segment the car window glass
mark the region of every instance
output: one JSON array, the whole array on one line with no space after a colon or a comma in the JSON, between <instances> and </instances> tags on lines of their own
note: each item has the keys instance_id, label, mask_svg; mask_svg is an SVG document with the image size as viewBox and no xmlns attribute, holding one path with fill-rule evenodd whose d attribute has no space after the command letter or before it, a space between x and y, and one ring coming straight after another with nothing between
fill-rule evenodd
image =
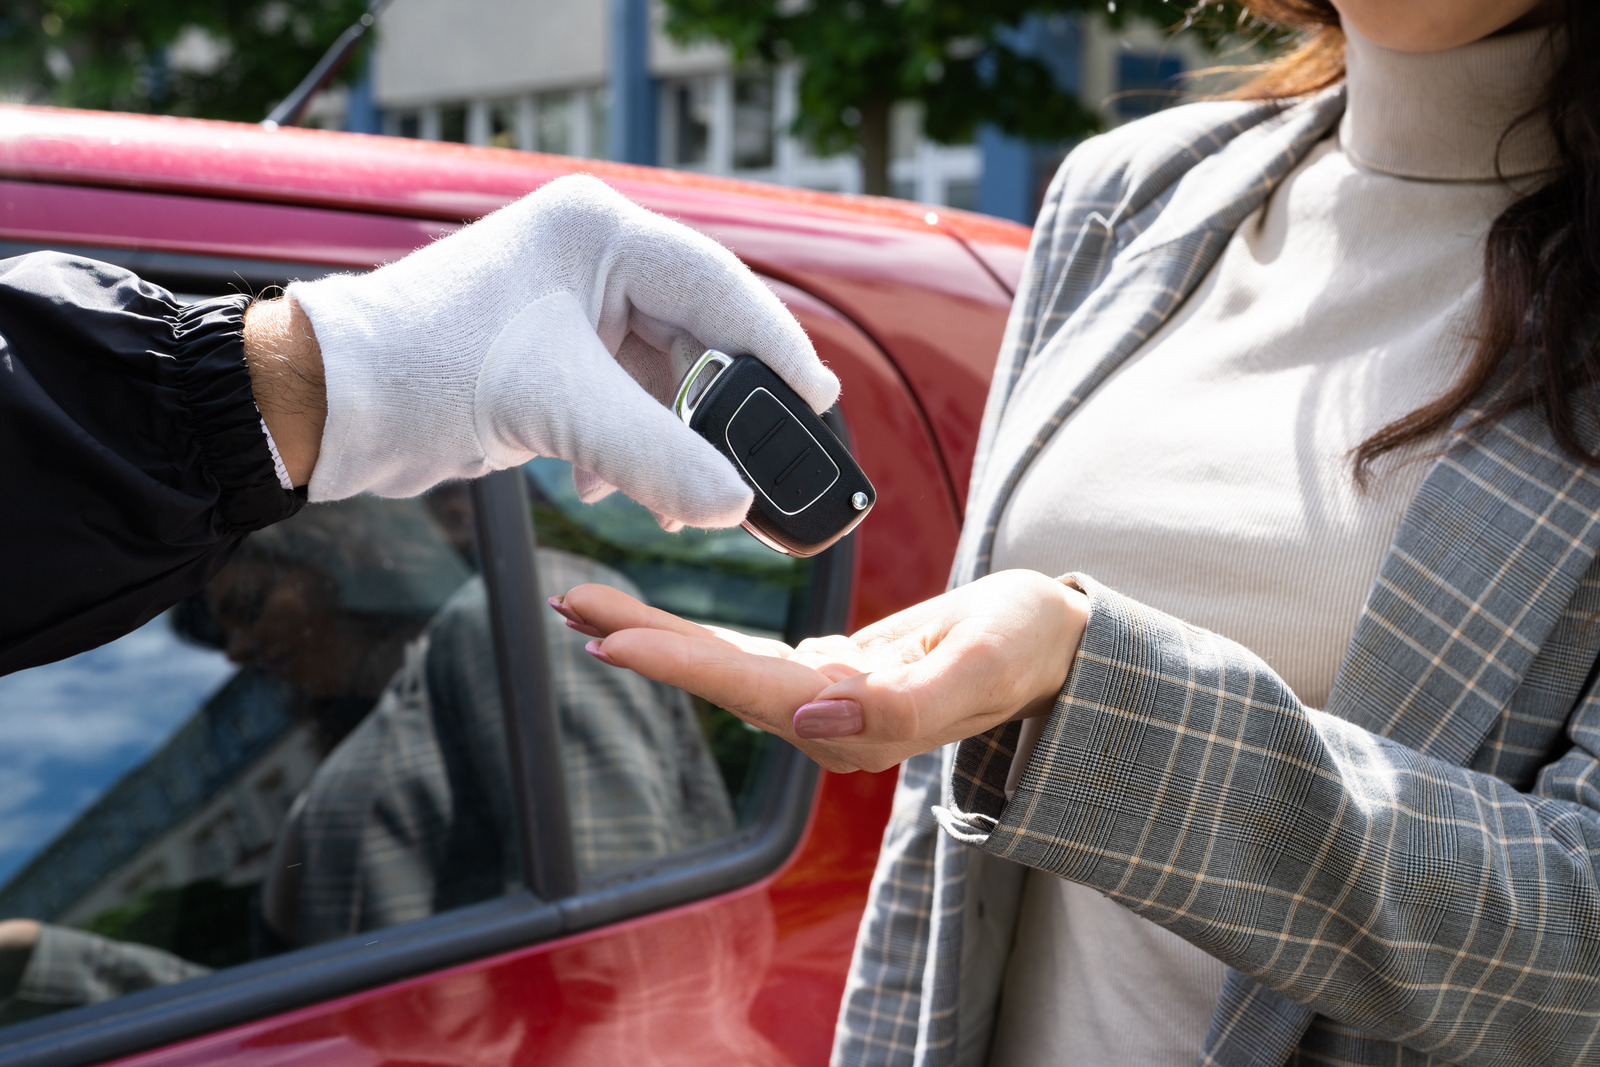
<instances>
[{"instance_id":1,"label":"car window glass","mask_svg":"<svg viewBox=\"0 0 1600 1067\"><path fill-rule=\"evenodd\" d=\"M486 594L478 569L468 489L454 483L415 500L354 499L315 506L248 538L203 591L118 641L64 661L0 678L0 1020L7 1023L198 976L253 959L365 933L503 894L521 883L514 810Z\"/></svg>"},{"instance_id":2,"label":"car window glass","mask_svg":"<svg viewBox=\"0 0 1600 1067\"><path fill-rule=\"evenodd\" d=\"M684 692L602 664L582 652L586 638L549 617L552 694L560 717L563 761L575 854L580 875L590 877L711 842L753 822L773 784L773 758L781 741ZM591 505L581 502L568 463L540 457L525 466L536 533L541 590L552 596L589 581L616 586L647 602L693 620L791 640L808 607L813 563L773 553L741 529L663 531L648 510L616 492Z\"/></svg>"}]
</instances>

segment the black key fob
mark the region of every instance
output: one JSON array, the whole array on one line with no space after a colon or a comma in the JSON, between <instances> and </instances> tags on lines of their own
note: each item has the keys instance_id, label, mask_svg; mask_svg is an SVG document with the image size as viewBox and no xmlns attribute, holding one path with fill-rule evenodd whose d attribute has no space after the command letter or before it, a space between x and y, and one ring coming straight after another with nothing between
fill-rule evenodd
<instances>
[{"instance_id":1,"label":"black key fob","mask_svg":"<svg viewBox=\"0 0 1600 1067\"><path fill-rule=\"evenodd\" d=\"M875 501L875 489L844 445L798 395L761 361L749 355L736 357L708 349L683 377L673 409L687 425L731 460L754 492L754 499L743 526L768 547L791 556L808 557L823 551L850 531L866 516Z\"/></svg>"}]
</instances>

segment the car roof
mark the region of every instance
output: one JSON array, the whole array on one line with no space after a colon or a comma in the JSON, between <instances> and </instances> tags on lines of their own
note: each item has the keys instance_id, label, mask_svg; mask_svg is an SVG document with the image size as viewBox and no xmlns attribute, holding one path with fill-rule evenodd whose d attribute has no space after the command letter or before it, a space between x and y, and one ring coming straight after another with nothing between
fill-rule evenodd
<instances>
[{"instance_id":1,"label":"car roof","mask_svg":"<svg viewBox=\"0 0 1600 1067\"><path fill-rule=\"evenodd\" d=\"M0 176L77 184L96 184L456 220L478 218L555 176L576 172L590 173L641 199L694 205L771 204L792 218L854 219L882 226L924 227L930 206L886 198L844 195L657 168L511 150L400 138L186 118L25 106L0 107ZM951 230L970 241L1025 248L1028 231L1014 223L941 207L933 209Z\"/></svg>"}]
</instances>

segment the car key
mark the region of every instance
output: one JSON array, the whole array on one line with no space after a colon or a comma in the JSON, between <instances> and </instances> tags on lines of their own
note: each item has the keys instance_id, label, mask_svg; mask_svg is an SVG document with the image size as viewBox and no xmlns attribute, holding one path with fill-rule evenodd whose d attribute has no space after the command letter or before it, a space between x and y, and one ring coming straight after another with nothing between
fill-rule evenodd
<instances>
[{"instance_id":1,"label":"car key","mask_svg":"<svg viewBox=\"0 0 1600 1067\"><path fill-rule=\"evenodd\" d=\"M871 509L877 496L872 485L845 446L799 396L758 358L746 355L735 357L710 349L695 362L681 382L673 408L678 417L730 459L754 492L754 500L742 526L768 547L791 556L808 557L823 551L853 529Z\"/></svg>"}]
</instances>

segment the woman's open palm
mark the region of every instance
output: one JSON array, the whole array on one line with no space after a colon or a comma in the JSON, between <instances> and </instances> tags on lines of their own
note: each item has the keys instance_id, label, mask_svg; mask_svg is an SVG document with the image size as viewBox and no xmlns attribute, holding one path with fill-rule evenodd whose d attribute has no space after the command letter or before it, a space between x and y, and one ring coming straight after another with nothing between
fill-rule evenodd
<instances>
[{"instance_id":1,"label":"woman's open palm","mask_svg":"<svg viewBox=\"0 0 1600 1067\"><path fill-rule=\"evenodd\" d=\"M1047 712L1063 685L1089 613L1087 598L1075 588L1032 571L997 573L907 609L851 635L807 639L798 646L689 622L604 585L581 585L551 603L573 627L594 637L589 650L605 661L696 694L793 743L829 770L886 769L913 755L982 732L1010 719Z\"/></svg>"}]
</instances>

